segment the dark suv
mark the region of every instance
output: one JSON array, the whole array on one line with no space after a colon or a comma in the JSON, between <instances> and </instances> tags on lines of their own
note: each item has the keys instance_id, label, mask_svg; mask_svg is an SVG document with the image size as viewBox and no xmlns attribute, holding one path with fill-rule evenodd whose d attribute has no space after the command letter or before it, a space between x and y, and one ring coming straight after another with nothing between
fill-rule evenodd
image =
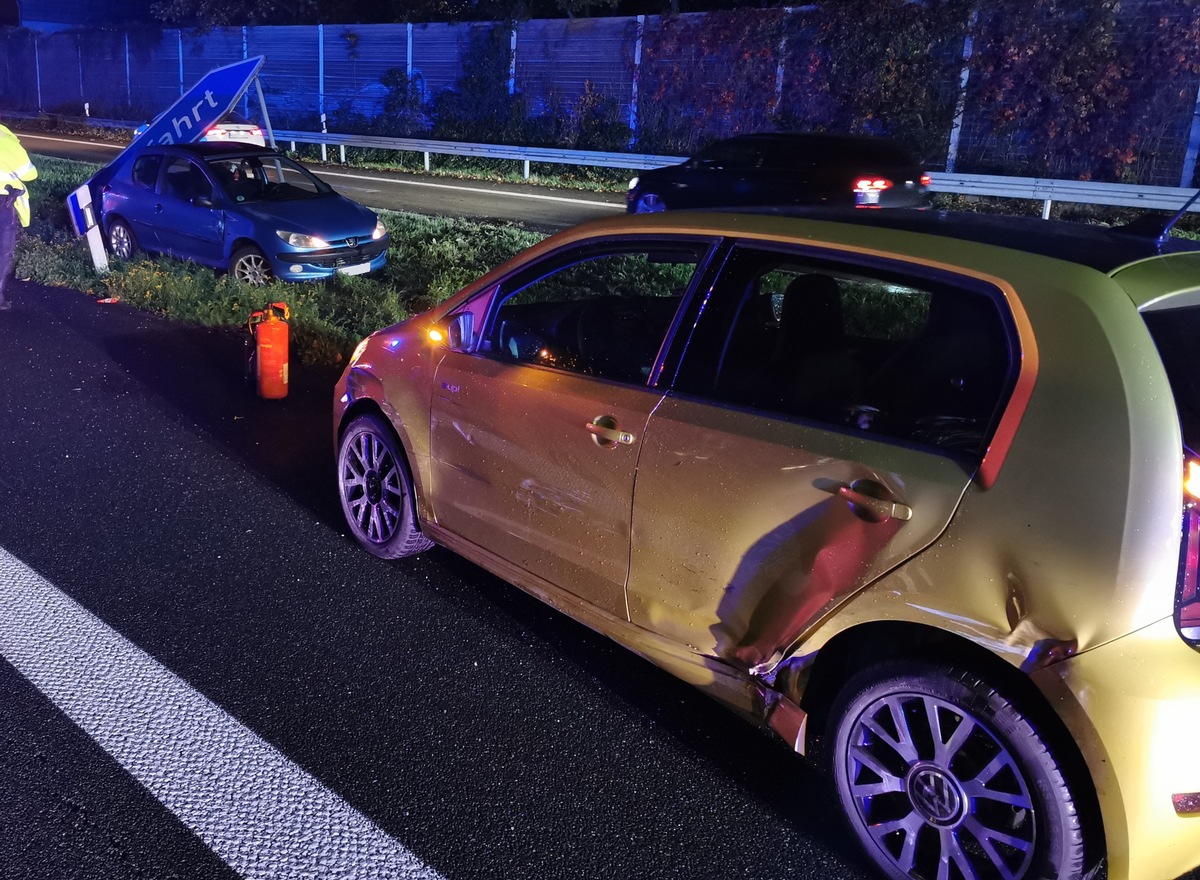
<instances>
[{"instance_id":1,"label":"dark suv","mask_svg":"<svg viewBox=\"0 0 1200 880\"><path fill-rule=\"evenodd\" d=\"M632 179L627 194L628 213L651 213L668 209L778 205L816 205L870 207L921 207L927 205L929 177L900 146L888 140L875 137L809 133L763 133L740 136L716 142L682 164L647 171Z\"/></svg>"}]
</instances>

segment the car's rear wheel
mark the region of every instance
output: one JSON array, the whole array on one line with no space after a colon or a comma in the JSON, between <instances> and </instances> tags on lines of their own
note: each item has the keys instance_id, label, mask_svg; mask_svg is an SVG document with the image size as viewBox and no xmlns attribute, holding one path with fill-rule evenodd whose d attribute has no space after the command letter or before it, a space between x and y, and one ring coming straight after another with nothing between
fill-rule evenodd
<instances>
[{"instance_id":1,"label":"car's rear wheel","mask_svg":"<svg viewBox=\"0 0 1200 880\"><path fill-rule=\"evenodd\" d=\"M273 275L269 262L260 250L252 246L244 246L234 253L230 265L230 272L238 281L253 286L262 286L266 284L272 279Z\"/></svg>"},{"instance_id":2,"label":"car's rear wheel","mask_svg":"<svg viewBox=\"0 0 1200 880\"><path fill-rule=\"evenodd\" d=\"M913 662L870 667L851 679L835 707L830 728L832 772L842 808L869 858L892 879L933 878L940 880L1032 880L1047 877L1081 877L1085 862L1085 844L1078 803L1063 765L1037 727L1008 698L970 672L943 665Z\"/></svg>"},{"instance_id":3,"label":"car's rear wheel","mask_svg":"<svg viewBox=\"0 0 1200 880\"><path fill-rule=\"evenodd\" d=\"M371 553L382 558L396 558L413 555L429 549L434 543L421 533L416 521L412 481L399 441L392 429L378 415L366 414L355 418L342 436L337 457L339 495L346 520L356 540Z\"/></svg>"},{"instance_id":4,"label":"car's rear wheel","mask_svg":"<svg viewBox=\"0 0 1200 880\"><path fill-rule=\"evenodd\" d=\"M654 213L664 211L667 207L665 202L658 194L651 192L640 194L635 204L635 213Z\"/></svg>"},{"instance_id":5,"label":"car's rear wheel","mask_svg":"<svg viewBox=\"0 0 1200 880\"><path fill-rule=\"evenodd\" d=\"M132 229L124 220L117 218L110 223L108 233L109 251L117 258L123 260L130 260L136 255L138 248Z\"/></svg>"}]
</instances>

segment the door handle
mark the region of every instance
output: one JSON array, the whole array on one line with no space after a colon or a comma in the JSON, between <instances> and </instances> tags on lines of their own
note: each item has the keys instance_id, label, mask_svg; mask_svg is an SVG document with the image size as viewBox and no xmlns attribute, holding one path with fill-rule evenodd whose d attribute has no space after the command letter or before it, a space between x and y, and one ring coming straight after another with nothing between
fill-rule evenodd
<instances>
[{"instance_id":1,"label":"door handle","mask_svg":"<svg viewBox=\"0 0 1200 880\"><path fill-rule=\"evenodd\" d=\"M860 479L848 485L843 483L831 483L820 488L835 494L847 501L855 515L869 522L883 522L893 519L903 521L911 520L913 513L912 508L896 500L886 486L874 480Z\"/></svg>"},{"instance_id":2,"label":"door handle","mask_svg":"<svg viewBox=\"0 0 1200 880\"><path fill-rule=\"evenodd\" d=\"M619 430L616 419L611 416L600 416L585 425L586 430L591 434L594 442L599 446L606 448L614 448L618 445L632 445L635 441L634 435L628 432Z\"/></svg>"}]
</instances>

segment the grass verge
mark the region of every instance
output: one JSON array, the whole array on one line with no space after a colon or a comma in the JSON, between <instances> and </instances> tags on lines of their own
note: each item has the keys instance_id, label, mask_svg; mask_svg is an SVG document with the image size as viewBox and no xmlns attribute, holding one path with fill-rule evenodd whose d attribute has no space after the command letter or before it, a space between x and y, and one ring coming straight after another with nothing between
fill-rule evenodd
<instances>
[{"instance_id":1,"label":"grass verge","mask_svg":"<svg viewBox=\"0 0 1200 880\"><path fill-rule=\"evenodd\" d=\"M517 225L378 211L392 239L386 268L370 276L340 276L323 283L275 283L254 289L198 265L164 258L112 263L111 272L102 276L95 271L85 240L75 235L65 206L67 196L97 170L95 165L36 156L39 178L30 186L34 212L30 228L18 240L15 264L16 276L48 285L70 287L97 298L118 297L121 301L177 320L213 326L244 326L251 312L279 300L289 304L293 354L304 363L339 364L362 336L427 309L519 251L544 237Z\"/></svg>"}]
</instances>

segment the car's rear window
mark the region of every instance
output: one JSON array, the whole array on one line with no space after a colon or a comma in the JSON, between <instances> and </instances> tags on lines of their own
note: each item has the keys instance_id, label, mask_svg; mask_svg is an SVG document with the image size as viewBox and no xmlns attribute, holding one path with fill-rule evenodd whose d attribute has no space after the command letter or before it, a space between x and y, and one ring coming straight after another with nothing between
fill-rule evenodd
<instances>
[{"instance_id":1,"label":"car's rear window","mask_svg":"<svg viewBox=\"0 0 1200 880\"><path fill-rule=\"evenodd\" d=\"M1158 349L1167 372L1180 417L1185 446L1194 451L1200 451L1200 352L1197 348L1197 342L1200 338L1200 305L1144 313L1144 318Z\"/></svg>"}]
</instances>

